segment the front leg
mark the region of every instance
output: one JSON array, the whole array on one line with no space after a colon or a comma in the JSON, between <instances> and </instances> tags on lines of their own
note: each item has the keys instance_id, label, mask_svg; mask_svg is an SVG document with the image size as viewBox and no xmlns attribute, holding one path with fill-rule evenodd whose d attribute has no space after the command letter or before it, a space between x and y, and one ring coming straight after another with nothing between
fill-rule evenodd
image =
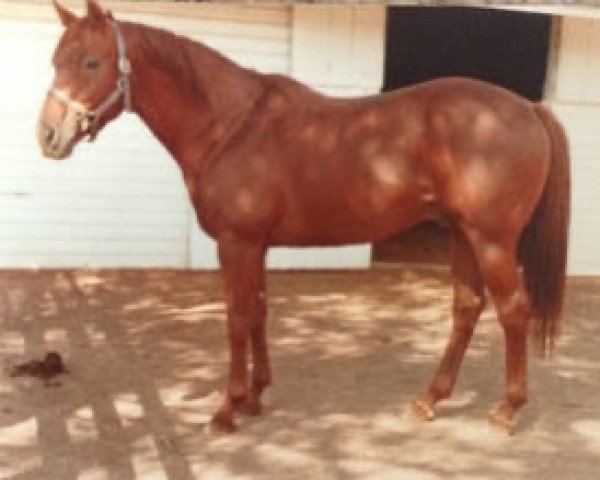
<instances>
[{"instance_id":1,"label":"front leg","mask_svg":"<svg viewBox=\"0 0 600 480\"><path fill-rule=\"evenodd\" d=\"M230 363L229 384L222 404L213 417L212 424L218 428L229 432L235 430L234 413L244 407L252 412L260 411L259 395L264 385L271 379L264 337L265 301L264 296L264 278L265 248L261 243L247 240L232 234L219 237L218 250L223 276L227 308L228 335L230 350ZM253 346L253 375L252 382L248 383L248 346L251 341ZM261 343L258 356L257 343Z\"/></svg>"}]
</instances>

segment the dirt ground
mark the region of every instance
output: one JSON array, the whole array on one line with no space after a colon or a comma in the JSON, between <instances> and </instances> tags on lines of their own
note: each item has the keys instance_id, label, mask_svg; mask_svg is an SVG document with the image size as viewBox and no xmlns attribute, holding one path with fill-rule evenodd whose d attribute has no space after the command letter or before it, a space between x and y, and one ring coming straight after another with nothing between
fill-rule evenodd
<instances>
[{"instance_id":1,"label":"dirt ground","mask_svg":"<svg viewBox=\"0 0 600 480\"><path fill-rule=\"evenodd\" d=\"M491 310L483 316L467 357L453 398L444 403L435 422L420 424L402 417L403 405L418 394L428 383L445 343L449 325L450 289L446 272L409 268L350 272L271 273L269 277L269 334L275 382L267 393L264 416L240 419L240 430L232 435L208 433L205 426L218 402L227 371L224 310L218 274L165 271L2 271L0 280L0 478L16 480L245 479L435 480L452 479L596 479L600 471L600 293L600 279L574 280L569 283L565 332L555 355L549 362L531 358L531 401L523 413L517 434L511 438L488 428L485 417L500 395L503 375L503 349L500 329ZM43 355L50 349L63 354L71 372L53 383L26 377L10 378L9 367Z\"/></svg>"}]
</instances>

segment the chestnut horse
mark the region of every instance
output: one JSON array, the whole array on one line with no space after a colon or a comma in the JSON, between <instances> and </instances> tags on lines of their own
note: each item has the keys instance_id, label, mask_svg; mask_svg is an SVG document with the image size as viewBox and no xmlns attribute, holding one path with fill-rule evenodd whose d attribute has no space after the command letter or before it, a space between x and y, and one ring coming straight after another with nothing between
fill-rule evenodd
<instances>
[{"instance_id":1,"label":"chestnut horse","mask_svg":"<svg viewBox=\"0 0 600 480\"><path fill-rule=\"evenodd\" d=\"M562 309L570 203L569 155L564 131L549 110L496 86L473 80L456 78L440 79L378 96L334 100L283 76L262 74L242 68L203 45L156 28L116 20L90 0L83 18L54 3L65 30L53 57L55 78L38 121L38 140L46 157L65 159L80 139L94 136L125 109L137 113L178 162L201 227L217 241L225 288L230 359L229 383L222 404L213 417L213 425L233 431L235 411L259 414L261 393L272 381L265 334L265 253L270 246L322 246L378 241L428 219L444 221L452 230L453 325L445 353L428 389L409 405L409 412L418 418L432 419L436 403L450 395L466 348L484 305L484 288L488 288L506 338L506 383L504 395L490 417L492 423L512 431L518 410L527 400L527 337L530 329L543 352L553 343Z\"/></svg>"}]
</instances>

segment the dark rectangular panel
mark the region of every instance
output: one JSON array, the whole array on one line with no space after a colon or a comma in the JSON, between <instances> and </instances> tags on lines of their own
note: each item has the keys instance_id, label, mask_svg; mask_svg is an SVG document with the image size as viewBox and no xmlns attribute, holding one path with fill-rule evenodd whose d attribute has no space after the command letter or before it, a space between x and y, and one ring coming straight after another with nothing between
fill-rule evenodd
<instances>
[{"instance_id":1,"label":"dark rectangular panel","mask_svg":"<svg viewBox=\"0 0 600 480\"><path fill-rule=\"evenodd\" d=\"M464 76L486 80L505 87L533 100L542 99L546 72L552 18L546 15L483 9L452 7L429 8L417 7L392 7L388 9L387 26L387 38L384 91L443 76Z\"/></svg>"}]
</instances>

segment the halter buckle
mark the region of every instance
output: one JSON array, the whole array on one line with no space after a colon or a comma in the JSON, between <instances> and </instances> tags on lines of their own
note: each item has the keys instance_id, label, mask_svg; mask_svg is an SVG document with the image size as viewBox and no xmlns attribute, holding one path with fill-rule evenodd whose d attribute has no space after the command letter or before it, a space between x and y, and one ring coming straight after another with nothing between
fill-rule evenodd
<instances>
[{"instance_id":1,"label":"halter buckle","mask_svg":"<svg viewBox=\"0 0 600 480\"><path fill-rule=\"evenodd\" d=\"M118 68L119 70L122 75L127 76L131 74L132 70L131 64L128 58L124 56L120 56L118 60Z\"/></svg>"},{"instance_id":2,"label":"halter buckle","mask_svg":"<svg viewBox=\"0 0 600 480\"><path fill-rule=\"evenodd\" d=\"M92 112L88 112L81 115L79 119L80 131L85 134L89 132L91 128L97 121L97 117Z\"/></svg>"}]
</instances>

